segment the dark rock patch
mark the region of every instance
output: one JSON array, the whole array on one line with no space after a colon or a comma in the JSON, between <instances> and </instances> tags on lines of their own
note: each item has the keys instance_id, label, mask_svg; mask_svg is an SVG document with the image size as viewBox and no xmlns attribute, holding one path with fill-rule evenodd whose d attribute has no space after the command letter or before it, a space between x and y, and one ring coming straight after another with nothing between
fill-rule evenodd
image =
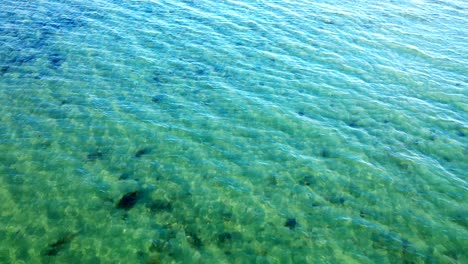
<instances>
[{"instance_id":1,"label":"dark rock patch","mask_svg":"<svg viewBox=\"0 0 468 264\"><path fill-rule=\"evenodd\" d=\"M144 155L149 154L152 150L152 148L144 148L139 150L135 153L135 157L138 158L142 157Z\"/></svg>"},{"instance_id":2,"label":"dark rock patch","mask_svg":"<svg viewBox=\"0 0 468 264\"><path fill-rule=\"evenodd\" d=\"M193 247L197 249L201 248L203 245L203 243L201 239L195 233L191 232L186 232L186 238L188 243Z\"/></svg>"},{"instance_id":3,"label":"dark rock patch","mask_svg":"<svg viewBox=\"0 0 468 264\"><path fill-rule=\"evenodd\" d=\"M321 154L321 156L325 158L329 158L331 155L330 151L327 149L322 149Z\"/></svg>"},{"instance_id":4,"label":"dark rock patch","mask_svg":"<svg viewBox=\"0 0 468 264\"><path fill-rule=\"evenodd\" d=\"M233 237L234 236L230 233L228 232L224 232L218 235L218 241L221 243L227 243L232 241Z\"/></svg>"},{"instance_id":5,"label":"dark rock patch","mask_svg":"<svg viewBox=\"0 0 468 264\"><path fill-rule=\"evenodd\" d=\"M123 209L127 211L134 207L140 197L140 192L138 191L134 191L126 194L120 199L117 205L118 210L119 209Z\"/></svg>"},{"instance_id":6,"label":"dark rock patch","mask_svg":"<svg viewBox=\"0 0 468 264\"><path fill-rule=\"evenodd\" d=\"M305 176L304 178L299 181L300 186L301 185L308 186L313 185L316 181L316 179L312 176Z\"/></svg>"},{"instance_id":7,"label":"dark rock patch","mask_svg":"<svg viewBox=\"0 0 468 264\"><path fill-rule=\"evenodd\" d=\"M284 226L287 227L292 230L293 229L295 229L298 224L295 218L288 218L285 223Z\"/></svg>"},{"instance_id":8,"label":"dark rock patch","mask_svg":"<svg viewBox=\"0 0 468 264\"><path fill-rule=\"evenodd\" d=\"M55 256L61 251L75 238L77 234L75 233L70 233L65 236L57 240L56 242L49 244L47 250L45 251L45 255L50 256Z\"/></svg>"},{"instance_id":9,"label":"dark rock patch","mask_svg":"<svg viewBox=\"0 0 468 264\"><path fill-rule=\"evenodd\" d=\"M346 201L347 200L343 197L339 196L334 196L330 198L329 197L329 202L331 202L333 204L343 205Z\"/></svg>"},{"instance_id":10,"label":"dark rock patch","mask_svg":"<svg viewBox=\"0 0 468 264\"><path fill-rule=\"evenodd\" d=\"M65 60L62 55L61 55L57 53L52 53L49 57L49 61L52 68L56 69L60 68Z\"/></svg>"},{"instance_id":11,"label":"dark rock patch","mask_svg":"<svg viewBox=\"0 0 468 264\"><path fill-rule=\"evenodd\" d=\"M119 180L126 180L131 178L131 175L128 173L122 173L119 178Z\"/></svg>"},{"instance_id":12,"label":"dark rock patch","mask_svg":"<svg viewBox=\"0 0 468 264\"><path fill-rule=\"evenodd\" d=\"M18 56L9 62L15 65L19 66L25 63L32 61L36 59L36 56L34 55L27 55L23 56Z\"/></svg>"},{"instance_id":13,"label":"dark rock patch","mask_svg":"<svg viewBox=\"0 0 468 264\"><path fill-rule=\"evenodd\" d=\"M356 121L351 121L347 123L347 125L354 128L358 127L358 125Z\"/></svg>"},{"instance_id":14,"label":"dark rock patch","mask_svg":"<svg viewBox=\"0 0 468 264\"><path fill-rule=\"evenodd\" d=\"M166 250L167 244L168 243L162 240L157 239L153 239L149 248L150 253L151 252L164 252L162 251Z\"/></svg>"},{"instance_id":15,"label":"dark rock patch","mask_svg":"<svg viewBox=\"0 0 468 264\"><path fill-rule=\"evenodd\" d=\"M82 26L83 24L83 22L78 20L67 17L61 17L58 21L58 27L63 28L70 29Z\"/></svg>"},{"instance_id":16,"label":"dark rock patch","mask_svg":"<svg viewBox=\"0 0 468 264\"><path fill-rule=\"evenodd\" d=\"M196 69L196 74L199 75L205 75L206 74L206 70L204 69L198 69L197 71Z\"/></svg>"},{"instance_id":17,"label":"dark rock patch","mask_svg":"<svg viewBox=\"0 0 468 264\"><path fill-rule=\"evenodd\" d=\"M3 75L8 72L10 67L8 66L3 66L1 67L0 68L0 76Z\"/></svg>"},{"instance_id":18,"label":"dark rock patch","mask_svg":"<svg viewBox=\"0 0 468 264\"><path fill-rule=\"evenodd\" d=\"M98 151L90 153L87 156L87 160L90 161L102 160L104 156L104 154L100 151L98 149Z\"/></svg>"},{"instance_id":19,"label":"dark rock patch","mask_svg":"<svg viewBox=\"0 0 468 264\"><path fill-rule=\"evenodd\" d=\"M159 103L165 100L166 100L167 96L163 94L159 94L154 96L153 96L151 100L153 101L151 102L158 103Z\"/></svg>"},{"instance_id":20,"label":"dark rock patch","mask_svg":"<svg viewBox=\"0 0 468 264\"><path fill-rule=\"evenodd\" d=\"M277 177L273 176L270 176L268 179L269 184L273 186L277 186L278 184L278 182Z\"/></svg>"}]
</instances>

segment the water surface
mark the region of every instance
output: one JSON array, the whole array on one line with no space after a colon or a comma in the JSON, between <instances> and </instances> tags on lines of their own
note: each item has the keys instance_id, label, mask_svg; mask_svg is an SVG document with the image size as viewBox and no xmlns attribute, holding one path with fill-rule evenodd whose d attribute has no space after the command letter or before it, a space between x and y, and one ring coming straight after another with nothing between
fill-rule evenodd
<instances>
[{"instance_id":1,"label":"water surface","mask_svg":"<svg viewBox=\"0 0 468 264\"><path fill-rule=\"evenodd\" d=\"M464 1L243 1L118 1L100 0L36 1L4 0L0 3L0 176L0 263L468 263L467 150L468 7Z\"/></svg>"}]
</instances>

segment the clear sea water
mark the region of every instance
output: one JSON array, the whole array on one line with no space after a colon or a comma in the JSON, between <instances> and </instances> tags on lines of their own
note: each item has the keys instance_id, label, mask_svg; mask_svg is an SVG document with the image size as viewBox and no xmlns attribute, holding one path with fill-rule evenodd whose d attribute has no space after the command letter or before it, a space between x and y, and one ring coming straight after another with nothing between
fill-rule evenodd
<instances>
[{"instance_id":1,"label":"clear sea water","mask_svg":"<svg viewBox=\"0 0 468 264\"><path fill-rule=\"evenodd\" d=\"M468 138L468 4L461 0L310 1L246 0L132 0L1 0L0 11L0 263L468 263Z\"/></svg>"}]
</instances>

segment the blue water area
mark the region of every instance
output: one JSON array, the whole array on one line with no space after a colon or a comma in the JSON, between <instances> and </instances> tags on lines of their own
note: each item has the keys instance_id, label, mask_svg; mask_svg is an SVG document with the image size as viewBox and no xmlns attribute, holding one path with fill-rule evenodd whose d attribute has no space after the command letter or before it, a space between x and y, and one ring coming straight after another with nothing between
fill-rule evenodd
<instances>
[{"instance_id":1,"label":"blue water area","mask_svg":"<svg viewBox=\"0 0 468 264\"><path fill-rule=\"evenodd\" d=\"M460 0L311 1L239 0L138 0L1 0L0 11L0 263L456 263L468 263L468 138L468 44L468 4Z\"/></svg>"}]
</instances>

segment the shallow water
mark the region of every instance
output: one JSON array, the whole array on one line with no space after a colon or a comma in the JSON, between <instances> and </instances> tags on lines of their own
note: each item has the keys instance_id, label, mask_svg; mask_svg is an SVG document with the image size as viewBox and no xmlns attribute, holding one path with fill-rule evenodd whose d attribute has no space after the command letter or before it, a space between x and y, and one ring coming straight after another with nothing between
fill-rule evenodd
<instances>
[{"instance_id":1,"label":"shallow water","mask_svg":"<svg viewBox=\"0 0 468 264\"><path fill-rule=\"evenodd\" d=\"M0 4L0 194L0 263L421 263L468 263L467 146L468 6L464 1L244 1L83 1L3 0Z\"/></svg>"}]
</instances>

